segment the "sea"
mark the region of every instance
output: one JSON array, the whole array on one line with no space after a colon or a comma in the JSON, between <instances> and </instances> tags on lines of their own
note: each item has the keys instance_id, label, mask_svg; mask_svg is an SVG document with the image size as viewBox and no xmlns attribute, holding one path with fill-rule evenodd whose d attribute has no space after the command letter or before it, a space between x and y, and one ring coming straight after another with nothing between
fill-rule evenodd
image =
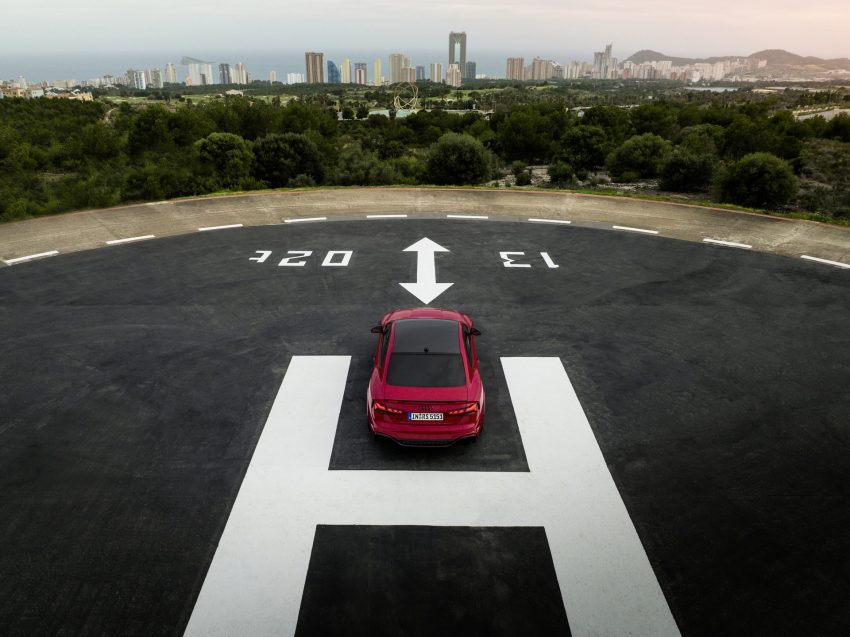
<instances>
[{"instance_id":1,"label":"sea","mask_svg":"<svg viewBox=\"0 0 850 637\"><path fill-rule=\"evenodd\" d=\"M305 73L304 50L266 50L248 51L218 50L174 50L87 52L54 52L30 53L0 52L0 80L15 80L21 75L30 83L46 81L73 80L80 82L108 75L123 75L129 69L165 68L166 63L175 63L181 81L187 73L187 67L179 65L183 57L190 57L214 64L225 63L233 65L240 62L246 65L253 79L268 80L270 71L275 71L278 81L285 82L288 73ZM592 52L558 51L537 51L529 53L510 51L477 51L467 50L467 61L476 61L476 73L494 77L505 77L507 57L525 57L526 66L536 56L565 64L575 60L592 60ZM396 51L366 50L345 50L325 49L325 59L338 63L347 58L352 62L366 62L369 83L373 81L373 60L381 57L383 75L388 76L388 55ZM428 75L428 64L437 62L442 63L445 72L448 60L448 48L399 51L410 57L412 66L424 66Z\"/></svg>"}]
</instances>

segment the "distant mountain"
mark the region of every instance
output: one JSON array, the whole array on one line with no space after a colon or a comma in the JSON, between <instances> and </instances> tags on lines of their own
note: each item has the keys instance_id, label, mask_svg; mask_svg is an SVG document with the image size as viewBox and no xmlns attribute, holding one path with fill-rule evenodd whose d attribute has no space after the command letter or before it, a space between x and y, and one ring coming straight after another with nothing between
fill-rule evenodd
<instances>
[{"instance_id":1,"label":"distant mountain","mask_svg":"<svg viewBox=\"0 0 850 637\"><path fill-rule=\"evenodd\" d=\"M736 56L732 55L706 58L689 58L669 56L653 50L640 50L625 60L638 64L654 61L669 60L676 66L684 66L697 63L713 63L729 59L751 58L767 60L767 67L788 67L813 71L850 70L850 59L846 58L832 59L823 59L811 56L805 57L779 49L771 49L758 52L748 56Z\"/></svg>"}]
</instances>

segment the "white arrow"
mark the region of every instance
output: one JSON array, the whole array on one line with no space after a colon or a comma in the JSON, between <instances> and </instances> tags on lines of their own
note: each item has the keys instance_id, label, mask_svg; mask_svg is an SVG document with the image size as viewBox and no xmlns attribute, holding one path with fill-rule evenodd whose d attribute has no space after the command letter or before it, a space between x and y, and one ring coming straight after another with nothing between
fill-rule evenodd
<instances>
[{"instance_id":1,"label":"white arrow","mask_svg":"<svg viewBox=\"0 0 850 637\"><path fill-rule=\"evenodd\" d=\"M417 281L413 283L400 283L400 285L427 305L454 284L452 283L437 283L435 269L435 252L448 252L450 251L426 237L421 239L404 250L407 252L412 251L417 253Z\"/></svg>"}]
</instances>

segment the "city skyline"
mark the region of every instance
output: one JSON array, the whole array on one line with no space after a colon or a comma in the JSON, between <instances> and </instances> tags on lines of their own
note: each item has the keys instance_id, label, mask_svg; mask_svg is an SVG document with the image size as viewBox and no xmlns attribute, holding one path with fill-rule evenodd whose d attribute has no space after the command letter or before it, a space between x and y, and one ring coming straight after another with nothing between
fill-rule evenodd
<instances>
[{"instance_id":1,"label":"city skyline","mask_svg":"<svg viewBox=\"0 0 850 637\"><path fill-rule=\"evenodd\" d=\"M509 45L514 49L556 50L568 42L572 50L590 50L598 39L615 40L624 51L651 47L681 56L702 57L716 54L722 36L724 54L745 54L768 48L781 48L826 58L850 56L845 27L850 21L850 9L844 0L823 0L815 5L805 5L789 0L757 0L747 3L717 0L709 6L695 0L649 0L635 5L612 0L573 6L554 0L542 0L527 6L492 0L473 0L457 5L438 1L417 6L416 28L400 28L392 4L384 0L353 5L337 0L325 0L307 5L290 6L263 0L245 0L237 5L210 6L199 12L196 3L150 0L143 4L101 0L80 0L72 6L57 0L42 0L37 3L18 3L3 10L8 24L38 25L40 37L35 40L27 28L8 30L0 44L2 55L52 51L65 53L90 51L143 50L149 47L153 33L157 43L201 51L226 41L229 47L249 51L268 47L284 39L289 47L308 50L329 41L337 47L356 49L369 45L357 35L365 31L382 34L382 49L399 50L429 47L444 40L449 28L473 34L477 50L491 50ZM133 24L133 30L116 29L115 24ZM78 37L83 30L91 37Z\"/></svg>"}]
</instances>

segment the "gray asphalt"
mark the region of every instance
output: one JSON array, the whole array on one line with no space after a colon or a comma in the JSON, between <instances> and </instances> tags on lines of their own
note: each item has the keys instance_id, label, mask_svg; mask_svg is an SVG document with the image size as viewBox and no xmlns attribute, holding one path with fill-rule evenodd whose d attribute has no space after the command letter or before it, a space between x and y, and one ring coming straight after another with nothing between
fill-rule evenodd
<instances>
[{"instance_id":1,"label":"gray asphalt","mask_svg":"<svg viewBox=\"0 0 850 637\"><path fill-rule=\"evenodd\" d=\"M178 634L184 629L276 391L292 355L347 354L354 358L329 468L523 471L527 463L497 363L501 356L559 356L566 368L683 635L844 635L850 632L850 533L850 463L850 393L850 272L792 258L615 231L521 223L408 219L254 227L178 236L66 255L0 269L0 387L0 623L7 634ZM437 279L455 284L432 304L471 313L482 331L479 351L495 401L489 405L487 429L479 444L411 452L371 442L361 417L373 323L391 308L420 305L397 283L416 280L415 258L402 250L425 235L451 250L437 256ZM353 250L348 268L322 268L320 262L328 250ZM508 635L518 616L485 627L479 614L466 628ZM313 250L304 267L290 268L276 265L288 250ZM525 252L530 268L504 268L499 251ZM457 586L487 586L473 573L448 573ZM369 632L368 615L349 616L353 633ZM321 600L322 581L312 574L305 590ZM538 599L551 599L552 581L542 578ZM258 251L273 252L264 263L248 260ZM545 251L560 268L548 268L539 253Z\"/></svg>"}]
</instances>

